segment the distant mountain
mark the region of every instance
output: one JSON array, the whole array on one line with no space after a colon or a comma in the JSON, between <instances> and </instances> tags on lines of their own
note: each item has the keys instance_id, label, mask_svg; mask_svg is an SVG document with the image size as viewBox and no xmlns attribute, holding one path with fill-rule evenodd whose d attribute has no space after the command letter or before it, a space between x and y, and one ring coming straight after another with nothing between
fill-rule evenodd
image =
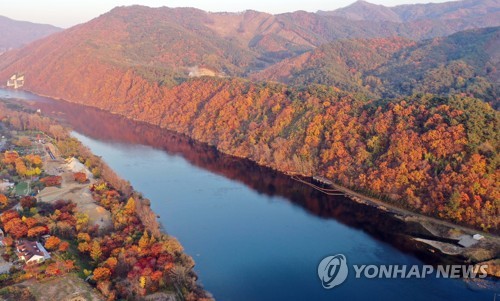
<instances>
[{"instance_id":1,"label":"distant mountain","mask_svg":"<svg viewBox=\"0 0 500 301\"><path fill-rule=\"evenodd\" d=\"M499 70L500 66L499 48L500 38L500 27L494 27L460 32L444 38L436 38L432 40L423 41L414 46L406 48L399 52L390 60L380 67L366 73L365 84L371 85L372 90L377 91L384 97L394 97L400 95L407 95L415 93L429 93L440 94L467 93L479 98L490 101L495 107L499 108L500 86ZM369 79L380 78L382 83L370 83Z\"/></svg>"},{"instance_id":2,"label":"distant mountain","mask_svg":"<svg viewBox=\"0 0 500 301\"><path fill-rule=\"evenodd\" d=\"M304 54L283 61L251 76L255 79L279 81L287 84L300 85L321 84L334 86L350 91L355 91L378 97L394 97L424 92L438 94L467 93L492 102L495 107L499 107L500 85L499 73L500 67L500 27L496 27L462 32L443 38L438 38L417 42L401 39L341 40L326 44Z\"/></svg>"},{"instance_id":3,"label":"distant mountain","mask_svg":"<svg viewBox=\"0 0 500 301\"><path fill-rule=\"evenodd\" d=\"M417 4L411 5L402 5L394 7L391 10L393 11L400 17L402 21L407 22L429 19L451 20L456 19L467 19L477 21L476 26L495 26L497 23L500 16L500 0L465 0L461 1L455 1L440 3Z\"/></svg>"},{"instance_id":4,"label":"distant mountain","mask_svg":"<svg viewBox=\"0 0 500 301\"><path fill-rule=\"evenodd\" d=\"M402 22L402 20L398 14L391 8L386 6L373 4L362 0L360 0L346 7L338 9L334 11L319 11L318 14L325 15L341 17L353 20L383 21L394 22Z\"/></svg>"},{"instance_id":5,"label":"distant mountain","mask_svg":"<svg viewBox=\"0 0 500 301\"><path fill-rule=\"evenodd\" d=\"M360 0L348 6L332 11L320 11L318 14L346 18L352 20L380 21L381 22L398 22L403 23L407 22L436 21L440 21L449 24L453 21L458 25L461 22L467 23L477 27L486 27L497 26L500 18L500 0L473 0L455 1L440 3L417 4L403 5L392 7L372 4L362 0ZM464 30L469 28L464 27L459 30Z\"/></svg>"},{"instance_id":6,"label":"distant mountain","mask_svg":"<svg viewBox=\"0 0 500 301\"><path fill-rule=\"evenodd\" d=\"M0 36L0 53L10 49L17 48L36 40L47 36L51 34L62 30L63 29L50 25L33 23L29 22L13 20L6 17L0 16L0 32L2 33Z\"/></svg>"},{"instance_id":7,"label":"distant mountain","mask_svg":"<svg viewBox=\"0 0 500 301\"><path fill-rule=\"evenodd\" d=\"M38 81L47 84L52 80L61 81L57 73L66 70L69 82L75 70L86 70L90 74L98 74L98 70L112 70L118 74L132 72L146 81L169 86L177 85L190 77L205 75L214 76L238 76L242 77L267 68L287 58L292 58L337 40L357 38L389 38L397 36L417 40L451 34L462 28L477 26L465 20L439 21L420 21L404 23L370 20L352 20L342 17L311 13L301 11L276 15L252 11L240 13L211 13L191 8L152 8L141 6L131 6L117 8L90 21L46 38L20 50L7 53L1 58L0 65L3 77L18 72L26 73L30 79L25 83L28 87ZM356 6L365 6L368 12L374 7L381 11L388 11L380 7L360 2ZM500 18L495 21L500 25Z\"/></svg>"},{"instance_id":8,"label":"distant mountain","mask_svg":"<svg viewBox=\"0 0 500 301\"><path fill-rule=\"evenodd\" d=\"M398 38L379 38L375 39L347 39L321 45L313 50L298 56L284 60L265 69L259 72L252 74L251 78L258 80L271 80L293 85L299 85L303 86L313 84L318 84L331 86L335 86L344 90L362 92L369 94L370 90L363 85L364 74L368 71L377 69L390 61L396 53L408 47L415 45L417 43L408 39Z\"/></svg>"}]
</instances>

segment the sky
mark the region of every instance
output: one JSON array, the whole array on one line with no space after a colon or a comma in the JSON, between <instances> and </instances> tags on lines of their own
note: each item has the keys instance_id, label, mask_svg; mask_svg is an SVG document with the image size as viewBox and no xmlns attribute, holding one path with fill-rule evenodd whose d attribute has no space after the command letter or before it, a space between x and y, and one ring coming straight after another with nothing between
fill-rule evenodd
<instances>
[{"instance_id":1,"label":"sky","mask_svg":"<svg viewBox=\"0 0 500 301\"><path fill-rule=\"evenodd\" d=\"M356 0L230 0L113 0L18 0L12 1L0 0L0 15L13 19L54 25L65 28L88 21L118 6L139 4L154 7L166 6L171 7L194 7L208 11L215 12L227 11L232 12L237 12L249 9L272 13L280 13L301 10L313 12L320 10L332 10L349 5ZM390 6L403 4L437 2L443 2L447 0L368 0L368 2Z\"/></svg>"}]
</instances>

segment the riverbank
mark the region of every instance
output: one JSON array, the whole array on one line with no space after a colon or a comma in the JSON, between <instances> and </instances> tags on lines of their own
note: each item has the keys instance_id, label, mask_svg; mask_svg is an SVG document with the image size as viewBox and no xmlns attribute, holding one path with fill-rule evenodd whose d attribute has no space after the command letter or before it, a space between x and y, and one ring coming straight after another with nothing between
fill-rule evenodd
<instances>
[{"instance_id":1,"label":"riverbank","mask_svg":"<svg viewBox=\"0 0 500 301\"><path fill-rule=\"evenodd\" d=\"M216 147L220 152L240 158L244 158L285 173L293 173L305 176L319 175L331 178L344 186L376 196L398 206L477 229L486 229L490 232L498 231L499 221L493 217L499 213L494 199L498 192L494 186L495 174L490 172L492 159L481 157L476 148L473 152L467 151L466 135L482 137L480 133L466 130L474 128L461 117L457 119L463 112L448 112L449 108L456 106L456 100L449 98L437 107L425 97L413 99L407 99L386 103L373 103L383 109L389 123L383 126L387 129L373 137L386 142L376 147L380 151L374 152L374 141L358 140L362 137L373 135L368 129L381 122L376 114L371 116L370 123L347 130L341 129L367 121L357 120L354 111L344 117L338 125L334 117L337 111L350 110L351 103L358 103L354 98L347 104L345 99L335 94L326 109L314 103L305 112L304 103L288 103L286 98L278 93L276 101L281 103L271 108L257 106L230 98L219 99L210 97L201 100L197 98L186 102L180 98L178 104L157 108L165 111L162 118L148 113L150 109L138 104L133 109L119 101L110 103L69 99L72 103L95 107L133 120L145 122L168 130L186 135L195 140ZM419 133L425 130L418 125L431 120L432 112L439 108L455 123L463 125L464 129L456 129L452 125L442 124L449 131L461 131L461 145L457 145L462 151L444 156ZM409 124L389 117L399 114L394 106L403 107L424 119L399 132ZM239 104L243 106L242 111L250 110L247 115L237 114L236 121L239 126L231 130L224 126L219 126L218 120L223 124L228 121L219 120L221 115L236 116L230 109ZM411 157L397 157L396 153L407 154L412 152L411 144L419 145L418 153ZM411 138L418 140L399 145L397 152L394 148L401 135L407 140ZM485 164L489 167L479 172L472 172L474 164ZM314 116L330 126L321 126L315 122L307 124ZM454 205L448 204L454 192L463 194L464 199L455 196ZM453 144L437 132L437 140ZM487 186L471 190L469 183ZM259 113L255 120L249 117L250 112ZM214 109L206 110L207 104L214 102ZM230 105L221 107L220 101L227 101ZM334 142L330 128L337 134ZM314 106L316 113L306 114ZM440 169L449 164L447 173ZM428 166L421 172L419 165ZM445 185L441 182L446 180L453 181ZM494 112L483 112L490 117ZM386 167L382 169L375 167L381 164ZM449 187L459 186L456 191ZM356 162L359 153L361 162ZM480 106L476 102L469 106ZM300 119L307 123L296 123ZM276 111L282 110L281 117ZM363 102L357 106L367 106ZM406 137L409 132L414 136ZM420 103L425 105L415 107Z\"/></svg>"},{"instance_id":2,"label":"riverbank","mask_svg":"<svg viewBox=\"0 0 500 301\"><path fill-rule=\"evenodd\" d=\"M167 300L201 300L208 301L212 300L208 293L201 287L196 284L197 276L193 270L195 264L193 258L183 252L183 248L177 240L163 232L157 218L157 214L151 209L149 200L143 197L141 193L134 190L128 181L126 181L117 174L100 158L93 155L90 150L78 141L80 148L79 153L87 156L91 156L95 160L94 165L98 166L101 174L100 179L90 185L92 191L96 189L104 183L115 183L106 185L109 192L113 193L113 187L122 187L116 192L123 194L122 199L127 200L127 206L132 199L134 205L132 210L138 217L146 232L150 233L150 243L149 247L154 248L155 246L150 244L153 241L171 241L167 244L177 252L182 261L180 265L186 269L183 274L184 279L180 278L178 284L173 283L172 288L167 290L154 290L150 291L144 296L145 300L157 300L154 298L167 298ZM102 212L101 206L97 204L91 211ZM113 213L111 207L106 208L111 216ZM85 169L84 172L91 173L90 169ZM139 240L137 245L141 248L141 240ZM138 281L143 281L141 276ZM148 253L142 252L142 256ZM107 232L105 227L103 233ZM103 218L100 223L104 223ZM177 273L174 269L173 274ZM167 268L165 272L169 272ZM144 234L141 238L143 240ZM144 290L146 288L141 286ZM75 158L70 160L76 160Z\"/></svg>"},{"instance_id":3,"label":"riverbank","mask_svg":"<svg viewBox=\"0 0 500 301\"><path fill-rule=\"evenodd\" d=\"M414 233L415 238L422 239L422 235L427 240L417 242L422 245L424 242L435 241L442 242L439 244L434 243L430 244L425 243L429 247L429 252L441 252L446 255L446 249L453 248L455 249L454 253L457 258L465 261L478 262L487 259L494 259L498 257L498 236L463 226L454 224L447 221L429 216L422 215L380 200L354 191L339 185L334 185L336 190L342 191L354 201L371 206L392 215L409 224L417 223L420 227L422 233ZM471 247L465 248L457 246L460 235L466 235L471 236L476 233L480 233L487 238L482 240L472 248ZM443 228L438 235L432 234L436 228ZM218 147L218 151L234 157L234 154L225 152ZM488 256L477 256L474 254L491 254ZM490 250L486 253L481 250ZM436 248L436 246L444 246L441 248ZM458 236L453 233L460 233ZM431 236L431 240L427 239ZM113 113L122 116L121 114ZM440 244L445 243L445 245Z\"/></svg>"},{"instance_id":4,"label":"riverbank","mask_svg":"<svg viewBox=\"0 0 500 301\"><path fill-rule=\"evenodd\" d=\"M150 295L162 292L175 300L210 300L208 294L196 284L197 276L193 271L194 263L193 259L184 253L182 247L176 239L161 232L159 223L147 200L132 188L128 182L123 180L105 163L54 121L23 110L13 110L0 104L2 119L15 129L16 135L27 130L47 130L52 137L46 136L42 164L44 177L51 180L53 184L42 187L37 195L38 205L32 210L23 210L21 223L28 219L33 220L32 224L40 226L40 235L46 234L44 229L48 229L56 241L62 241L67 244L65 251L52 255L74 258L73 263L83 278L90 281L109 301L118 298L145 298ZM51 278L53 274L62 276L55 267L57 263L46 262L50 267L38 269L43 277ZM38 138L30 137L36 145L41 144L43 133L38 132ZM52 222L48 219L56 219L53 226L42 224ZM51 214L47 218L42 214Z\"/></svg>"},{"instance_id":5,"label":"riverbank","mask_svg":"<svg viewBox=\"0 0 500 301\"><path fill-rule=\"evenodd\" d=\"M326 254L345 253L351 263L396 264L455 264L416 247L415 243L399 233L407 226L381 210L354 202L343 196L329 197L296 182L281 173L259 166L252 162L224 155L210 147L181 135L141 122L137 122L96 109L58 101L38 100L34 95L29 107L55 118L74 129L73 134L96 154L101 157L115 170L133 183L134 187L150 197L153 210L161 216L160 221L167 229L181 240L188 253L196 256L196 270L203 285L221 299L248 300L330 300L332 291L325 291L315 277L317 264ZM358 287L370 287L371 294L384 295L389 300L399 300L409 293L419 300L435 298L436 291L443 299L462 300L488 299L489 293L470 289L465 281L429 278L424 280L394 279L388 281L364 280L348 281L336 292L355 300L364 300L367 294ZM389 287L399 287L395 291Z\"/></svg>"}]
</instances>

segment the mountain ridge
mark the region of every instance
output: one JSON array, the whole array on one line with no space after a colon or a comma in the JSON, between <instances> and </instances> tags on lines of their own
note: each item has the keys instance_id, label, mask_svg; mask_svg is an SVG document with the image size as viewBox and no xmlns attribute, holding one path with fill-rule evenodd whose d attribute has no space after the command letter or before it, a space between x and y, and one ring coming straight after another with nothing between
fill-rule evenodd
<instances>
[{"instance_id":1,"label":"mountain ridge","mask_svg":"<svg viewBox=\"0 0 500 301\"><path fill-rule=\"evenodd\" d=\"M473 23L458 20L444 21L423 20L412 23L380 22L360 20L355 21L344 18L327 16L301 11L275 15L253 11L246 11L242 13L209 13L198 9L188 8L153 8L137 6L118 7L88 22L68 29L55 36L50 36L22 50L4 54L0 63L0 68L5 70L8 65L16 65L9 72L30 72L31 66L36 60L29 58L31 52L46 58L47 67L63 62L69 66L71 57L86 57L100 64L110 64L109 68L120 69L124 72L132 68L146 80L172 86L180 83L187 78L198 74L220 76L246 76L257 71L262 70L283 60L295 57L328 43L341 39L391 38L397 36L409 39L419 40L439 36L445 36L462 28L475 27ZM21 64L24 59L30 60L31 64Z\"/></svg>"},{"instance_id":2,"label":"mountain ridge","mask_svg":"<svg viewBox=\"0 0 500 301\"><path fill-rule=\"evenodd\" d=\"M488 22L500 16L500 0L471 0L451 1L439 3L413 4L406 4L394 6L388 6L373 4L363 0L359 0L347 6L331 11L318 11L319 14L333 16L337 16L355 20L372 20L394 22L402 23L425 20L452 20L462 18L469 18L474 19L478 22L484 22L479 26L486 27L495 26Z\"/></svg>"}]
</instances>

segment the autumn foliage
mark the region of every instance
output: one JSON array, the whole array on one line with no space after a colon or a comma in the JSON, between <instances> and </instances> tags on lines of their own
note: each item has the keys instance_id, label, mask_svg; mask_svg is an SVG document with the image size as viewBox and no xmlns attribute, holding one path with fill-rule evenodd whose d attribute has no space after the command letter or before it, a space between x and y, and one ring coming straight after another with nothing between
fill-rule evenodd
<instances>
[{"instance_id":1,"label":"autumn foliage","mask_svg":"<svg viewBox=\"0 0 500 301\"><path fill-rule=\"evenodd\" d=\"M23 208L28 208L28 209L36 206L37 202L37 199L34 197L30 196L26 196L21 198L20 203Z\"/></svg>"},{"instance_id":2,"label":"autumn foliage","mask_svg":"<svg viewBox=\"0 0 500 301\"><path fill-rule=\"evenodd\" d=\"M0 193L0 207L2 208L6 207L8 203L8 199L5 195Z\"/></svg>"},{"instance_id":3,"label":"autumn foliage","mask_svg":"<svg viewBox=\"0 0 500 301\"><path fill-rule=\"evenodd\" d=\"M0 214L0 225L6 235L3 241L7 251L5 256L14 256L13 248L18 240L43 241L46 249L51 252L52 258L42 264L24 265L22 274L16 273L7 277L8 281L17 282L32 278L39 279L57 277L74 270L81 270L85 276L92 276L90 281L110 300L121 299L130 299L166 288L177 287L193 296L204 296L204 292L196 285L196 279L191 270L194 265L191 258L182 253L182 247L175 239L161 235L155 215L148 211L154 220L143 225L139 214L144 214L143 201L141 197L132 192L130 184L120 178L108 167L80 144L65 135L66 131L62 129L58 144L62 146L66 155L74 154L91 169L99 168L103 175L124 190L115 190L111 183L100 180L90 187L93 199L111 213L111 228L101 228L92 222L87 214L76 210L77 204L67 200L59 200L48 203L42 201L38 202L32 197L21 197L22 210L6 210ZM0 104L0 120L6 121L9 126L22 130L37 126L52 129L57 132L50 120L38 119L38 116L10 110ZM14 152L0 154L0 167L12 176L14 172L22 176L18 167L24 165L29 172L33 167L42 168L38 157L30 155L22 157ZM48 176L39 180L47 186L61 185L62 177ZM176 267L182 271L181 277L170 274ZM75 180L85 182L82 175L75 174ZM75 265L83 262L86 268ZM76 256L81 257L75 263ZM146 227L151 227L151 232Z\"/></svg>"},{"instance_id":4,"label":"autumn foliage","mask_svg":"<svg viewBox=\"0 0 500 301\"><path fill-rule=\"evenodd\" d=\"M93 272L93 279L96 281L103 281L109 279L110 275L111 277L111 272L108 268L104 267L97 267Z\"/></svg>"},{"instance_id":5,"label":"autumn foliage","mask_svg":"<svg viewBox=\"0 0 500 301\"><path fill-rule=\"evenodd\" d=\"M92 186L91 191L100 205L111 211L114 232L100 237L93 237L87 232L81 231L77 236L79 251L93 261L97 266L93 272L93 280L97 282L97 287L104 295L121 297L128 296L131 290L141 295L157 291L161 288L174 283L181 283L193 289L197 286L189 274L189 270L193 264L192 259L182 254L182 247L175 239L165 236L155 237L143 226L136 213L137 196L123 199L118 191L114 190L110 185L101 182ZM175 268L181 269L188 272L181 279L174 278L171 273ZM115 282L108 282L112 279L124 279L126 283Z\"/></svg>"},{"instance_id":6,"label":"autumn foliage","mask_svg":"<svg viewBox=\"0 0 500 301\"><path fill-rule=\"evenodd\" d=\"M45 247L49 250L54 250L58 247L61 242L61 241L58 237L54 236L50 236L46 241L45 243Z\"/></svg>"},{"instance_id":7,"label":"autumn foliage","mask_svg":"<svg viewBox=\"0 0 500 301\"><path fill-rule=\"evenodd\" d=\"M277 84L256 84L236 79L196 79L169 90L150 95L163 100L154 103L140 102L133 108L124 103L116 103L116 112L162 126L215 146L219 151L239 157L243 157L290 174L323 175L340 184L407 208L487 230L498 228L498 174L495 165L497 138L495 131L499 122L499 116L488 104L466 96L437 97L432 95L419 95L395 100L372 100L350 94L332 87L316 86L299 89Z\"/></svg>"}]
</instances>

